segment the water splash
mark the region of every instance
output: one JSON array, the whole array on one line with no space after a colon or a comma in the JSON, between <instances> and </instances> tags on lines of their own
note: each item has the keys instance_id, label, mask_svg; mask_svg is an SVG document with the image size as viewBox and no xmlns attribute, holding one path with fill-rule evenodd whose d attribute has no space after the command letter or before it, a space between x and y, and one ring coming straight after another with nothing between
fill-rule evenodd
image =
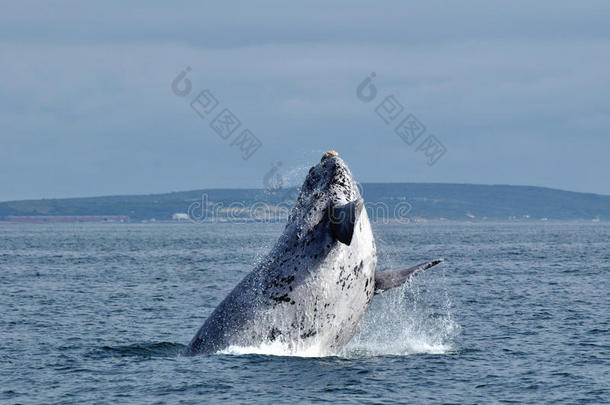
<instances>
[{"instance_id":1,"label":"water splash","mask_svg":"<svg viewBox=\"0 0 610 405\"><path fill-rule=\"evenodd\" d=\"M282 173L284 182L284 187L299 187L304 181L311 166L310 164L301 164L297 165L294 165L286 170Z\"/></svg>"},{"instance_id":2,"label":"water splash","mask_svg":"<svg viewBox=\"0 0 610 405\"><path fill-rule=\"evenodd\" d=\"M237 355L248 354L256 354L282 356L315 357L337 356L347 358L355 358L392 355L397 356L404 356L416 354L443 354L455 352L454 341L460 331L460 327L454 319L452 313L452 305L444 272L446 265L442 264L435 269L421 275L400 287L375 296L358 332L340 353L328 353L323 345L311 344L305 345L301 342L270 342L255 346L246 347L232 346L220 353ZM378 268L400 268L405 259L395 240L382 235L377 237Z\"/></svg>"},{"instance_id":3,"label":"water splash","mask_svg":"<svg viewBox=\"0 0 610 405\"><path fill-rule=\"evenodd\" d=\"M418 281L384 293L376 297L358 332L343 351L342 356L351 357L389 355L407 355L423 353L430 354L443 354L455 351L453 343L454 339L459 333L459 326L453 318L451 311L451 303L445 289L439 289L443 283L437 278L433 278L429 286Z\"/></svg>"},{"instance_id":4,"label":"water splash","mask_svg":"<svg viewBox=\"0 0 610 405\"><path fill-rule=\"evenodd\" d=\"M414 282L376 296L358 332L346 347L339 353L328 353L322 345L310 344L306 346L297 342L286 343L277 341L264 343L256 346L232 346L218 353L232 355L257 354L279 356L315 357L337 356L347 358L355 358L390 355L401 356L416 354L443 354L455 352L453 341L461 329L453 318L451 311L452 306L444 284L444 277L433 276L426 280L422 278Z\"/></svg>"}]
</instances>

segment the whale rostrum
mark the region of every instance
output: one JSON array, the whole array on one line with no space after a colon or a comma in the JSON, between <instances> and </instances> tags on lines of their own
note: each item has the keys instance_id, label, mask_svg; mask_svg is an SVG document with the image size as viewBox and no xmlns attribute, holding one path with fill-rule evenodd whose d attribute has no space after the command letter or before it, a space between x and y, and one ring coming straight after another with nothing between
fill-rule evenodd
<instances>
[{"instance_id":1,"label":"whale rostrum","mask_svg":"<svg viewBox=\"0 0 610 405\"><path fill-rule=\"evenodd\" d=\"M377 260L375 241L364 202L348 167L335 151L328 151L318 164L310 169L282 234L267 256L247 274L210 315L188 345L185 354L189 355L214 353L233 346L248 347L279 343L289 351L314 350L321 355L337 354L350 340L356 332L375 294L401 285L417 274L439 263L442 258L402 270L375 272Z\"/></svg>"}]
</instances>

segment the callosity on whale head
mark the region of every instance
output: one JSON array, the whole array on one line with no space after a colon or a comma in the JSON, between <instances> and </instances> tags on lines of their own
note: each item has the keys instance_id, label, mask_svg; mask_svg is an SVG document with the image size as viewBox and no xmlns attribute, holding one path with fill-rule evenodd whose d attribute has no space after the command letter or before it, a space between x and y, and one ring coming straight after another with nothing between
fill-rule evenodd
<instances>
[{"instance_id":1,"label":"callosity on whale head","mask_svg":"<svg viewBox=\"0 0 610 405\"><path fill-rule=\"evenodd\" d=\"M189 344L186 354L211 353L233 346L259 346L265 344L279 344L288 352L314 352L321 355L337 353L354 335L375 293L376 248L368 216L357 186L348 167L335 151L326 152L320 162L309 171L283 233L270 253L233 290L213 312Z\"/></svg>"}]
</instances>

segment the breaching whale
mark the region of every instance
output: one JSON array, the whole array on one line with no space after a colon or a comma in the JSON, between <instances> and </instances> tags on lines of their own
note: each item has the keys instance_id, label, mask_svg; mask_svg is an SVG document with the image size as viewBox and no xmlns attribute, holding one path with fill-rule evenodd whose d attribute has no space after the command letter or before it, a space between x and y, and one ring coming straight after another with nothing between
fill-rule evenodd
<instances>
[{"instance_id":1,"label":"breaching whale","mask_svg":"<svg viewBox=\"0 0 610 405\"><path fill-rule=\"evenodd\" d=\"M279 343L289 351L313 350L321 355L337 354L350 340L356 332L375 294L402 284L418 273L440 263L441 258L406 269L376 273L376 245L362 197L348 167L335 151L329 151L323 155L320 163L310 169L283 233L271 251L228 295L211 314L190 342L185 351L187 355L215 353L231 346L250 347L270 343Z\"/></svg>"}]
</instances>

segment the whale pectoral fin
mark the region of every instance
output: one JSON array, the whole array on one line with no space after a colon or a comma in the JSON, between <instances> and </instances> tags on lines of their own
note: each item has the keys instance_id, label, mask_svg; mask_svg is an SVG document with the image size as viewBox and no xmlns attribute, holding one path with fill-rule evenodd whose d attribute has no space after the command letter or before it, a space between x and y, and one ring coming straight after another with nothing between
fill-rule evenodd
<instances>
[{"instance_id":1,"label":"whale pectoral fin","mask_svg":"<svg viewBox=\"0 0 610 405\"><path fill-rule=\"evenodd\" d=\"M364 203L362 197L356 200L340 206L331 206L328 213L331 232L334 238L347 245L351 244L357 218L358 218L362 210Z\"/></svg>"},{"instance_id":2,"label":"whale pectoral fin","mask_svg":"<svg viewBox=\"0 0 610 405\"><path fill-rule=\"evenodd\" d=\"M386 271L380 272L375 274L375 294L397 287L403 284L419 273L444 261L441 259L437 259L435 260L419 264L410 268L400 270Z\"/></svg>"}]
</instances>

